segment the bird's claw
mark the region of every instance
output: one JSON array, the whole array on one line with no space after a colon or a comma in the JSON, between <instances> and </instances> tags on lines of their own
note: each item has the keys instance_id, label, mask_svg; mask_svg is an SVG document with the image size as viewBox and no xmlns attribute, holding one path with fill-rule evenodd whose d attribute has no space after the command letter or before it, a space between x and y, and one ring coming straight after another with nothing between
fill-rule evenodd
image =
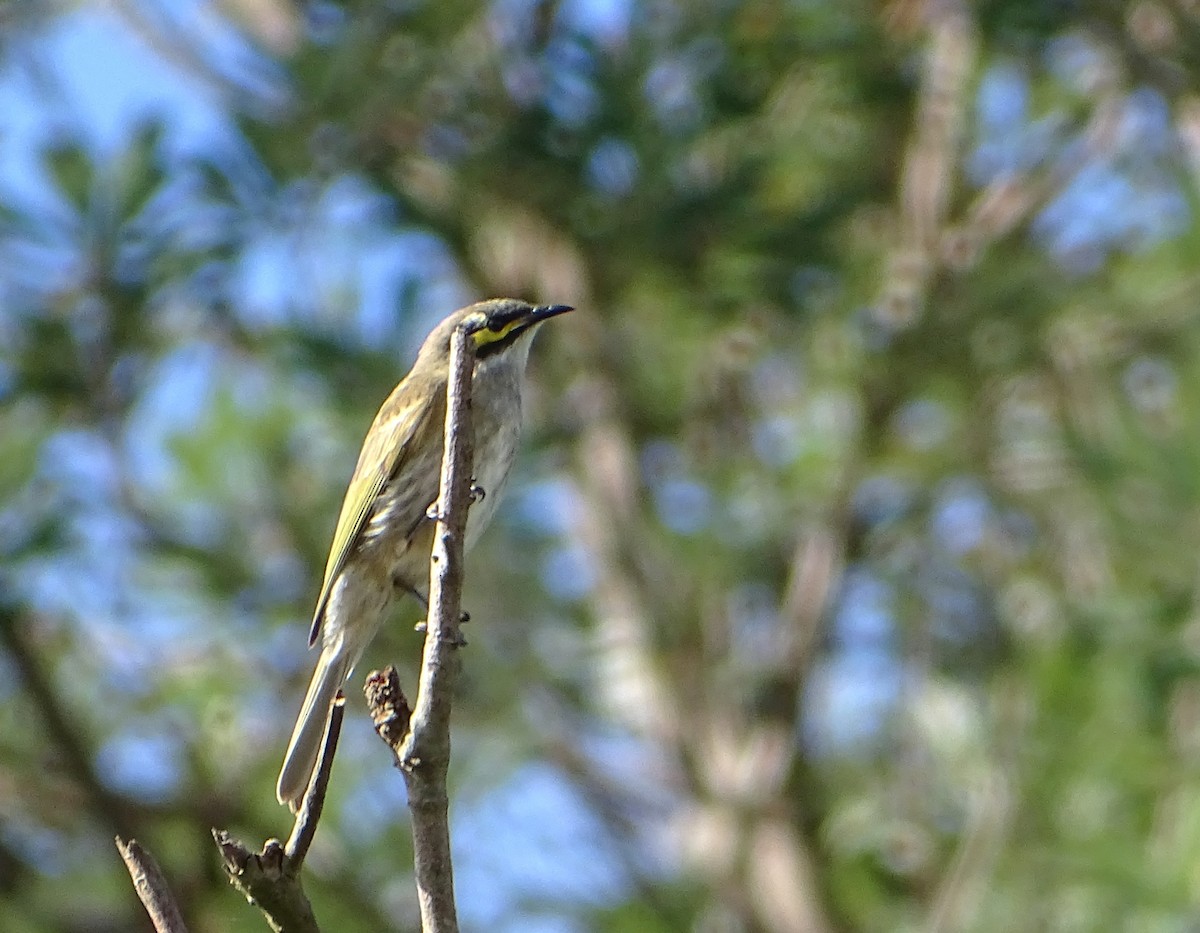
<instances>
[{"instance_id":1,"label":"bird's claw","mask_svg":"<svg viewBox=\"0 0 1200 933\"><path fill-rule=\"evenodd\" d=\"M451 646L457 648L467 647L468 643L466 639L456 628L453 633L448 635L447 638ZM428 633L428 626L426 621L422 620L415 625L415 631L424 634ZM467 614L463 613L460 617L460 623L469 620Z\"/></svg>"},{"instance_id":2,"label":"bird's claw","mask_svg":"<svg viewBox=\"0 0 1200 933\"><path fill-rule=\"evenodd\" d=\"M473 480L469 488L469 494L471 503L476 503L483 500L486 496L486 490ZM434 522L442 520L446 517L439 508L439 502L435 501L428 506L425 514L427 519Z\"/></svg>"}]
</instances>

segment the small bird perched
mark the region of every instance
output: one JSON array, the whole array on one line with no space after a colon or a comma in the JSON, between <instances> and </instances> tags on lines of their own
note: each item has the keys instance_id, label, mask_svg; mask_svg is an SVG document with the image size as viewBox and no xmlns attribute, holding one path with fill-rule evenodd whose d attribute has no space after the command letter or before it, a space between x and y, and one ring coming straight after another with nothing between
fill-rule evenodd
<instances>
[{"instance_id":1,"label":"small bird perched","mask_svg":"<svg viewBox=\"0 0 1200 933\"><path fill-rule=\"evenodd\" d=\"M469 549L495 512L515 457L521 427L523 379L533 336L542 322L573 309L564 305L535 306L516 299L491 299L457 310L437 325L425 339L414 365L380 408L366 436L340 512L311 628L310 647L321 637L322 650L289 744L277 785L277 799L296 812L309 786L334 698L380 625L395 596L409 594L426 603L434 523L428 512L439 494L451 337L456 327L474 315L479 321L473 333L476 355L472 384L475 483L484 495L469 511L464 544Z\"/></svg>"}]
</instances>

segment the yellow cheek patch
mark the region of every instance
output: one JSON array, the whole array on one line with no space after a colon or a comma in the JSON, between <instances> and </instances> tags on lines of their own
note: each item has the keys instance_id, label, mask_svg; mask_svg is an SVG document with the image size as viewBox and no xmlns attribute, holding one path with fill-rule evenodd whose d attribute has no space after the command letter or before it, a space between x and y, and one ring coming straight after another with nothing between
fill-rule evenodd
<instances>
[{"instance_id":1,"label":"yellow cheek patch","mask_svg":"<svg viewBox=\"0 0 1200 933\"><path fill-rule=\"evenodd\" d=\"M505 325L500 331L495 331L485 326L473 334L477 349L486 345L503 340L511 331L522 323L519 318Z\"/></svg>"}]
</instances>

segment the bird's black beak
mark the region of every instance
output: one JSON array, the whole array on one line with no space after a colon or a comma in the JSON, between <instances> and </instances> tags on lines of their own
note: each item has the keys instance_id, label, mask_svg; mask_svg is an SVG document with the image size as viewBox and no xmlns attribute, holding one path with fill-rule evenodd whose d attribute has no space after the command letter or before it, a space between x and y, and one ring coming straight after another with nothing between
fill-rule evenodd
<instances>
[{"instance_id":1,"label":"bird's black beak","mask_svg":"<svg viewBox=\"0 0 1200 933\"><path fill-rule=\"evenodd\" d=\"M536 324L554 317L574 310L573 306L561 305L541 305L533 308L529 315L529 324Z\"/></svg>"}]
</instances>

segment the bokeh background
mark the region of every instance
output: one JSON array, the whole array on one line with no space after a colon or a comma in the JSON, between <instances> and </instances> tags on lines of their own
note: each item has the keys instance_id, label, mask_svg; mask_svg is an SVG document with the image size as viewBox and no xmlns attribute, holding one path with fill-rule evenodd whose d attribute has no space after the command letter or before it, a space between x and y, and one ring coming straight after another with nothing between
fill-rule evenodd
<instances>
[{"instance_id":1,"label":"bokeh background","mask_svg":"<svg viewBox=\"0 0 1200 933\"><path fill-rule=\"evenodd\" d=\"M111 836L137 836L162 862L194 933L264 928L222 878L208 829L223 826L253 844L290 828L272 783L311 662L304 638L337 511L364 429L433 321L470 299L501 294L576 305L578 312L545 328L532 358L527 442L501 517L468 562L469 647L456 708L452 815L461 914L466 931L777 933L853 931L1189 931L1200 928L1200 224L1200 10L1185 0L1091 3L816 0L361 0L12 0L0 9L0 928L11 933L146 929ZM327 931L416 929L403 788L352 687L352 707L306 884ZM394 660L412 684L420 643L407 607L372 648L357 675Z\"/></svg>"}]
</instances>

